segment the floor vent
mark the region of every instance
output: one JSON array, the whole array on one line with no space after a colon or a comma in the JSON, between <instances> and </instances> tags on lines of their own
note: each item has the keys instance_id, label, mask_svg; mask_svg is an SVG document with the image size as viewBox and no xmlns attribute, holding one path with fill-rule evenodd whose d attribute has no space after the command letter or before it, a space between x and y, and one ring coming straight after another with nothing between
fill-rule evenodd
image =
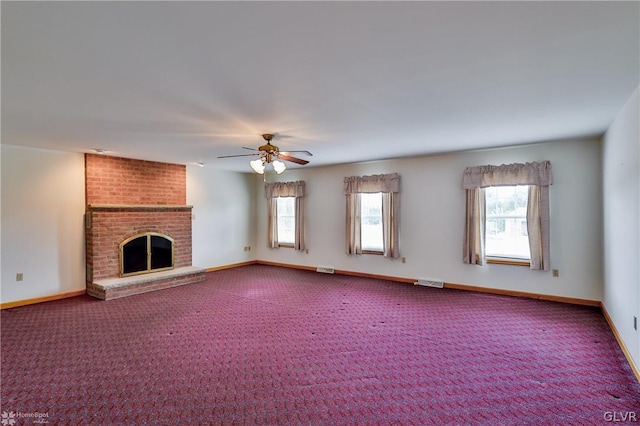
<instances>
[{"instance_id":1,"label":"floor vent","mask_svg":"<svg viewBox=\"0 0 640 426\"><path fill-rule=\"evenodd\" d=\"M334 274L335 271L333 267L325 266L318 266L316 270L317 272L330 274Z\"/></svg>"},{"instance_id":2,"label":"floor vent","mask_svg":"<svg viewBox=\"0 0 640 426\"><path fill-rule=\"evenodd\" d=\"M413 283L416 285L426 286L430 287L439 288L443 288L444 286L444 281L440 280L424 278L419 278L417 282Z\"/></svg>"}]
</instances>

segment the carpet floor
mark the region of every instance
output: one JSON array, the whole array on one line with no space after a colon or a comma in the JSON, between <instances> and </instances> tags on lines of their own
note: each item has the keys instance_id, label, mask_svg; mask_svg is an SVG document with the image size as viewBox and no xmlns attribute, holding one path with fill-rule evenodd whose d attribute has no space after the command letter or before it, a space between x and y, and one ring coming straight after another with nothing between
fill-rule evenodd
<instances>
[{"instance_id":1,"label":"carpet floor","mask_svg":"<svg viewBox=\"0 0 640 426\"><path fill-rule=\"evenodd\" d=\"M1 401L2 425L11 415L15 425L40 423L72 425L184 425L251 424L272 425L311 424L504 425L607 424L613 413L631 413L640 418L640 386L599 309L550 302L445 289L435 289L379 280L326 274L261 265L249 266L209 273L205 282L105 302L84 296L1 311Z\"/></svg>"}]
</instances>

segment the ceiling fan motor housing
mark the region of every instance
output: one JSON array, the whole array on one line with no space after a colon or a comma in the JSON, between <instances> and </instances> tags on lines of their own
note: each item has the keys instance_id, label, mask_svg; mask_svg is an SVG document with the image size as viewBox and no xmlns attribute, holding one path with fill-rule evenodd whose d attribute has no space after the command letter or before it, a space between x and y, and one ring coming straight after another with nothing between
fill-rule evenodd
<instances>
[{"instance_id":1,"label":"ceiling fan motor housing","mask_svg":"<svg viewBox=\"0 0 640 426\"><path fill-rule=\"evenodd\" d=\"M272 134L263 134L262 136L265 141L267 141L267 144L263 145L258 148L260 152L261 151L267 152L268 154L272 154L278 152L278 147L271 144L270 141L273 139L274 135Z\"/></svg>"}]
</instances>

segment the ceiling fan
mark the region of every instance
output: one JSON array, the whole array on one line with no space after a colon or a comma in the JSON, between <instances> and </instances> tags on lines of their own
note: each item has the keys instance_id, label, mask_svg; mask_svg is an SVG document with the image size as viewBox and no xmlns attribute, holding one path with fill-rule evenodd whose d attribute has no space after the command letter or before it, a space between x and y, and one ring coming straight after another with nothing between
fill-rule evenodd
<instances>
[{"instance_id":1,"label":"ceiling fan","mask_svg":"<svg viewBox=\"0 0 640 426\"><path fill-rule=\"evenodd\" d=\"M245 147L243 149L254 151L252 154L244 154L221 156L216 158L226 158L252 156L259 156L259 158L250 162L252 169L257 173L264 174L266 164L271 164L276 173L280 174L286 170L286 165L281 160L303 165L309 164L307 160L302 159L291 156L292 153L302 153L309 156L314 155L310 152L305 150L293 151L280 151L278 147L271 144L274 134L262 134L263 139L266 141L266 144L261 146L257 149Z\"/></svg>"}]
</instances>

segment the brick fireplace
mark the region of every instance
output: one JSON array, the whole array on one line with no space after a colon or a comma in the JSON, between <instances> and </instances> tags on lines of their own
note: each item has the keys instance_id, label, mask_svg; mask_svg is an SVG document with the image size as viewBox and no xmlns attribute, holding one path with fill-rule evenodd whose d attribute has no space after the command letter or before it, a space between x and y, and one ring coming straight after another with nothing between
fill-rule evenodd
<instances>
[{"instance_id":1,"label":"brick fireplace","mask_svg":"<svg viewBox=\"0 0 640 426\"><path fill-rule=\"evenodd\" d=\"M85 154L86 203L86 233L87 293L100 299L107 300L160 289L202 281L205 277L205 269L192 266L192 206L186 205L186 166L180 165L136 160L93 154ZM144 233L155 233L167 236L174 241L173 268L158 272L144 273L123 277L121 273L120 244L127 239Z\"/></svg>"}]
</instances>

